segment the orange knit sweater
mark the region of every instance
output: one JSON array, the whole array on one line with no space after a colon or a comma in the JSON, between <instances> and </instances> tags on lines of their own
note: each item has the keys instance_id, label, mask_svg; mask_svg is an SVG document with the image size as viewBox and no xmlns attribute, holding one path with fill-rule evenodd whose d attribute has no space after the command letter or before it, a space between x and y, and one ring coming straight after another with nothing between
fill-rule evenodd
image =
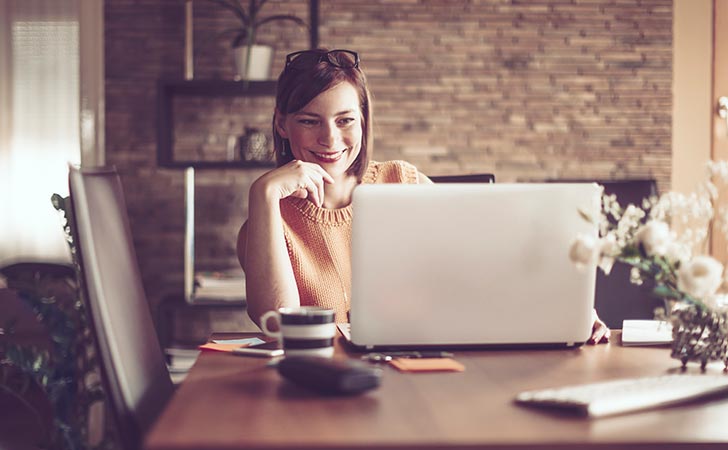
<instances>
[{"instance_id":1,"label":"orange knit sweater","mask_svg":"<svg viewBox=\"0 0 728 450\"><path fill-rule=\"evenodd\" d=\"M337 322L346 322L351 292L351 250L350 246L352 217L352 206L332 210L317 207L307 199L289 197L281 200L281 212L284 223L284 232L288 251L297 283L301 305L315 305L334 309ZM415 184L419 182L418 172L414 166L402 161L390 161L386 162L371 162L363 178L361 183L402 183Z\"/></svg>"}]
</instances>

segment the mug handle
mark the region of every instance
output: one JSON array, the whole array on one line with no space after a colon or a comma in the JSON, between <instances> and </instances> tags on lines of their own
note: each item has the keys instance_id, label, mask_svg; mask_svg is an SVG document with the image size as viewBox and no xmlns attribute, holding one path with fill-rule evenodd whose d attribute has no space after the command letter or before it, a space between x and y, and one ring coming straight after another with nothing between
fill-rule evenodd
<instances>
[{"instance_id":1,"label":"mug handle","mask_svg":"<svg viewBox=\"0 0 728 450\"><path fill-rule=\"evenodd\" d=\"M268 336L277 338L278 340L282 340L282 333L280 330L281 326L280 321L280 316L278 312L274 310L270 310L261 316L261 323L260 327L264 334ZM275 320L278 324L279 331L275 332L268 329L267 323L270 318L275 318Z\"/></svg>"}]
</instances>

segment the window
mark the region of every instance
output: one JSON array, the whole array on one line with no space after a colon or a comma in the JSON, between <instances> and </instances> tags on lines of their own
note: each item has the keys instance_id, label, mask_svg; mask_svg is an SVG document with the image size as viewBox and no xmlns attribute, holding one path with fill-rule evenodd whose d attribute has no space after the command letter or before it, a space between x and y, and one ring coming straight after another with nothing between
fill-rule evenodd
<instances>
[{"instance_id":1,"label":"window","mask_svg":"<svg viewBox=\"0 0 728 450\"><path fill-rule=\"evenodd\" d=\"M79 30L77 0L0 0L0 264L24 261L66 262L70 259L58 217L50 202L52 193L68 195L67 163L80 163L79 122Z\"/></svg>"}]
</instances>

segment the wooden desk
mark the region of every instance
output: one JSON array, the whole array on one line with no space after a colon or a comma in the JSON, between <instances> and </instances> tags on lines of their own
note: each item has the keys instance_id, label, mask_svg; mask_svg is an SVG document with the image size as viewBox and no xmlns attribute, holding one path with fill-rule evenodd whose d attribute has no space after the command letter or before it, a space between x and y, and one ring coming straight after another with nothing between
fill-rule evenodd
<instances>
[{"instance_id":1,"label":"wooden desk","mask_svg":"<svg viewBox=\"0 0 728 450\"><path fill-rule=\"evenodd\" d=\"M575 350L484 351L456 352L456 359L467 367L464 373L404 374L386 366L382 386L378 389L357 397L320 397L287 383L261 359L217 353L204 353L146 438L147 450L196 449L233 449L334 448L338 449L457 448L561 449L565 448L642 449L728 448L728 399L595 420L519 407L511 402L519 391L624 377L663 374L679 370L679 362L670 358L667 348L624 348L616 342L608 345L588 346ZM723 365L709 365L709 371L720 373ZM344 350L339 347L337 357L345 356ZM688 372L700 372L698 367L690 367Z\"/></svg>"}]
</instances>

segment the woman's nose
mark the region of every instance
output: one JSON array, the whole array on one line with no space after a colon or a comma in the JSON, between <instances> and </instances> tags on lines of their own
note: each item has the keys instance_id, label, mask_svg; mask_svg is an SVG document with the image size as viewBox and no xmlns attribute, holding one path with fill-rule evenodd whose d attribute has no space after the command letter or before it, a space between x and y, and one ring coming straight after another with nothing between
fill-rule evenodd
<instances>
[{"instance_id":1,"label":"woman's nose","mask_svg":"<svg viewBox=\"0 0 728 450\"><path fill-rule=\"evenodd\" d=\"M333 147L341 139L341 135L340 130L336 127L330 124L324 124L320 129L318 140L319 144L328 148Z\"/></svg>"}]
</instances>

